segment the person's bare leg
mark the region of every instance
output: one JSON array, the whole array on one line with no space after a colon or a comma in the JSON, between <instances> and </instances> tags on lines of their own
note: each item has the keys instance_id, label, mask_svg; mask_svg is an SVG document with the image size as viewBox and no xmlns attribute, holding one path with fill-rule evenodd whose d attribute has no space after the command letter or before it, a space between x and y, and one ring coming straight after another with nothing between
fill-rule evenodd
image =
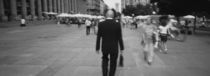
<instances>
[{"instance_id":1,"label":"person's bare leg","mask_svg":"<svg viewBox=\"0 0 210 76\"><path fill-rule=\"evenodd\" d=\"M168 51L166 43L164 41L163 45L164 43L164 52L166 55Z\"/></svg>"},{"instance_id":2,"label":"person's bare leg","mask_svg":"<svg viewBox=\"0 0 210 76\"><path fill-rule=\"evenodd\" d=\"M163 48L164 46L162 40L159 44L159 51L162 52L163 52Z\"/></svg>"},{"instance_id":3,"label":"person's bare leg","mask_svg":"<svg viewBox=\"0 0 210 76\"><path fill-rule=\"evenodd\" d=\"M144 56L144 58L147 63L148 59L148 44L146 43L144 47L144 52L143 50Z\"/></svg>"},{"instance_id":4,"label":"person's bare leg","mask_svg":"<svg viewBox=\"0 0 210 76\"><path fill-rule=\"evenodd\" d=\"M148 64L151 65L153 60L154 52L154 48L152 43L150 43L148 49L148 59L147 57L148 61Z\"/></svg>"}]
</instances>

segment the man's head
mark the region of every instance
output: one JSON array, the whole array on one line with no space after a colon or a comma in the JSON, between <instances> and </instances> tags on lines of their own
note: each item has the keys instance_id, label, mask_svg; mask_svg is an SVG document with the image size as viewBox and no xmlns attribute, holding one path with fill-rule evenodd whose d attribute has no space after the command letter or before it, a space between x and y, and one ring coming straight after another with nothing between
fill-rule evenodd
<instances>
[{"instance_id":1,"label":"man's head","mask_svg":"<svg viewBox=\"0 0 210 76\"><path fill-rule=\"evenodd\" d=\"M106 11L105 9L104 16L107 18L116 18L117 14L115 10L113 9L107 9Z\"/></svg>"}]
</instances>

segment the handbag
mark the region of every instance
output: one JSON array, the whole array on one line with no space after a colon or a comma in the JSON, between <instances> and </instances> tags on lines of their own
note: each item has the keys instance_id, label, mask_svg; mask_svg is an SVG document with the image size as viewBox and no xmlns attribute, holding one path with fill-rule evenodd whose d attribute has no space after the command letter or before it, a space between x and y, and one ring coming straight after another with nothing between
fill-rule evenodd
<instances>
[{"instance_id":1,"label":"handbag","mask_svg":"<svg viewBox=\"0 0 210 76\"><path fill-rule=\"evenodd\" d=\"M124 66L124 58L122 52L120 55L119 62L119 66L122 67Z\"/></svg>"}]
</instances>

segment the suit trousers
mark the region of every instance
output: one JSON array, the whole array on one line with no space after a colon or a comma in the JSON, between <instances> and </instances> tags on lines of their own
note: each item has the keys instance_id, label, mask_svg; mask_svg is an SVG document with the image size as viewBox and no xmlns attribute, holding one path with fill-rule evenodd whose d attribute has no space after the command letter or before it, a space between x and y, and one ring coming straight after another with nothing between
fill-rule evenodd
<instances>
[{"instance_id":1,"label":"suit trousers","mask_svg":"<svg viewBox=\"0 0 210 76\"><path fill-rule=\"evenodd\" d=\"M110 50L108 51L112 51L113 52L108 52L107 53L108 49L106 52L103 52L102 61L102 68L103 76L109 76L107 75L112 76L116 75L115 74L116 68L117 66L118 52L117 50Z\"/></svg>"}]
</instances>

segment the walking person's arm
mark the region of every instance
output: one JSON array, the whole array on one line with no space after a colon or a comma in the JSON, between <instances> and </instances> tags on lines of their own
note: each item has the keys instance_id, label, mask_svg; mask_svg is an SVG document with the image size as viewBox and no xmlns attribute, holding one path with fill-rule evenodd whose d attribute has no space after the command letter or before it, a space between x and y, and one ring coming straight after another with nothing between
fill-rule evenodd
<instances>
[{"instance_id":1,"label":"walking person's arm","mask_svg":"<svg viewBox=\"0 0 210 76\"><path fill-rule=\"evenodd\" d=\"M141 35L142 33L141 38L141 44L144 48L145 44L145 40L144 42L145 38L145 34L143 30L142 32Z\"/></svg>"},{"instance_id":2,"label":"walking person's arm","mask_svg":"<svg viewBox=\"0 0 210 76\"><path fill-rule=\"evenodd\" d=\"M101 30L100 24L99 22L98 29L98 30L96 42L96 52L99 53L100 48L101 44L100 46L101 42L102 33Z\"/></svg>"},{"instance_id":3,"label":"walking person's arm","mask_svg":"<svg viewBox=\"0 0 210 76\"><path fill-rule=\"evenodd\" d=\"M155 40L156 38L155 43L155 48L159 47L158 46L159 40L159 32L157 30L155 33Z\"/></svg>"},{"instance_id":4,"label":"walking person's arm","mask_svg":"<svg viewBox=\"0 0 210 76\"><path fill-rule=\"evenodd\" d=\"M167 34L168 33L170 37L175 38L175 37L171 32L170 30L172 29L168 28L167 30Z\"/></svg>"},{"instance_id":5,"label":"walking person's arm","mask_svg":"<svg viewBox=\"0 0 210 76\"><path fill-rule=\"evenodd\" d=\"M118 23L119 28L118 35L119 43L121 52L123 52L124 48L124 45L122 35L122 29L120 23Z\"/></svg>"},{"instance_id":6,"label":"walking person's arm","mask_svg":"<svg viewBox=\"0 0 210 76\"><path fill-rule=\"evenodd\" d=\"M155 39L155 43L154 47L157 48L158 47L159 39L159 31L160 31L158 27L155 27L154 30Z\"/></svg>"}]
</instances>

